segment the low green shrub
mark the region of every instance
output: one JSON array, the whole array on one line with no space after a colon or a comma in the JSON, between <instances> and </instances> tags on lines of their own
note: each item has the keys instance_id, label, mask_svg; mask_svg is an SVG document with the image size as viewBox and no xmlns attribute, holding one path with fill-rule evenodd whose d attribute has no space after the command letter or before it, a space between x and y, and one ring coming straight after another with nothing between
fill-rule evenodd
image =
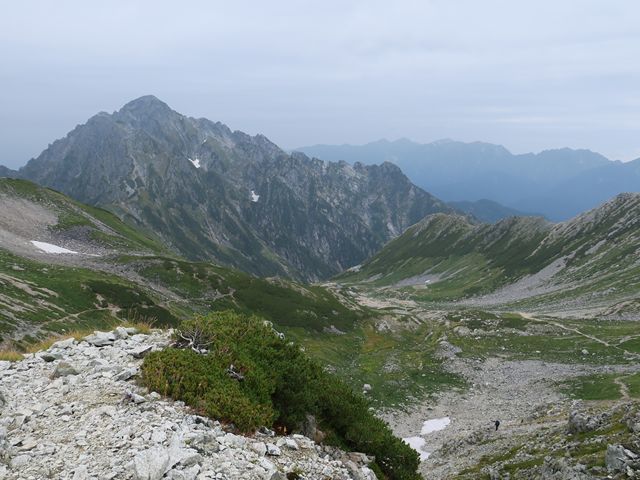
<instances>
[{"instance_id":1,"label":"low green shrub","mask_svg":"<svg viewBox=\"0 0 640 480\"><path fill-rule=\"evenodd\" d=\"M182 323L176 337L178 347L150 353L145 359L142 370L143 381L147 387L160 393L183 401L203 414L232 423L241 431L250 431L262 425L286 427L288 431L299 430L307 415L314 415L323 429L338 444L376 457L375 470L383 472L389 479L414 480L421 478L416 472L419 462L417 453L393 434L385 423L370 412L368 403L362 395L355 393L337 377L325 372L319 364L305 356L296 345L277 336L268 322L256 317L225 311L197 317Z\"/></svg>"}]
</instances>

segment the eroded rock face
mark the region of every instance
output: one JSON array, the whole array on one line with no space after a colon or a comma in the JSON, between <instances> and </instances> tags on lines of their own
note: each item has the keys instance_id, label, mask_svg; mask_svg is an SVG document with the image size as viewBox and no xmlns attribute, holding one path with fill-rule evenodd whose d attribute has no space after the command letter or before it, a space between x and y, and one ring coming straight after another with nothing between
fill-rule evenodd
<instances>
[{"instance_id":1,"label":"eroded rock face","mask_svg":"<svg viewBox=\"0 0 640 480\"><path fill-rule=\"evenodd\" d=\"M3 364L0 373L0 478L9 480L51 478L82 480L105 479L150 480L264 479L283 478L291 471L301 472L305 479L373 479L372 473L364 464L351 461L345 452L317 445L305 436L275 437L268 428L250 438L227 432L218 422L196 415L181 402L173 402L137 386L135 382L142 360L142 353L162 348L169 343L169 333L157 331L149 335L120 330L116 332L97 332L80 342L71 339L55 343L45 354L32 354L16 364Z\"/></svg>"},{"instance_id":2,"label":"eroded rock face","mask_svg":"<svg viewBox=\"0 0 640 480\"><path fill-rule=\"evenodd\" d=\"M147 96L130 102L114 114L98 114L49 147L36 159L30 161L17 175L65 193L77 200L94 205L107 206L153 231L171 248L192 259L210 260L263 276L281 276L313 280L330 278L341 271L370 257L388 241L431 212L453 212L452 208L411 183L398 167L388 162L378 165L348 164L344 162L326 162L297 153L288 154L261 135L251 136L205 119L190 118L177 113L155 97Z\"/></svg>"}]
</instances>

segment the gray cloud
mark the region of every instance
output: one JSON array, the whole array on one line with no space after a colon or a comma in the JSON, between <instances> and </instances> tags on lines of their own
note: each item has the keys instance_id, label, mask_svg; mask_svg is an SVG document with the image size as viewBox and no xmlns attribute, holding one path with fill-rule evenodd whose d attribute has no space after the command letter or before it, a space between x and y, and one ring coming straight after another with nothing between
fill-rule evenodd
<instances>
[{"instance_id":1,"label":"gray cloud","mask_svg":"<svg viewBox=\"0 0 640 480\"><path fill-rule=\"evenodd\" d=\"M250 133L263 133L285 148L314 143L359 143L381 138L409 137L418 141L446 138L498 142L517 152L564 146L590 148L614 158L630 159L640 156L640 25L640 4L626 0L504 1L500 0L364 1L184 1L118 1L106 2L25 0L4 6L0 22L0 164L19 166L76 125L100 110L113 111L130 99L152 92L182 113L219 120Z\"/></svg>"}]
</instances>

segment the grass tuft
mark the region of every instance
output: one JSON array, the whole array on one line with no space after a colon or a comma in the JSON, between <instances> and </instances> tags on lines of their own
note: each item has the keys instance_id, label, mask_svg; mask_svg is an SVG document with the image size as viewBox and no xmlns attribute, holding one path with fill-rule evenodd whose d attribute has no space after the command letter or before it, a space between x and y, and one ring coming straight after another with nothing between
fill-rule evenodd
<instances>
[{"instance_id":1,"label":"grass tuft","mask_svg":"<svg viewBox=\"0 0 640 480\"><path fill-rule=\"evenodd\" d=\"M0 361L4 361L15 362L22 360L24 358L22 354L16 350L14 349L4 349L0 350Z\"/></svg>"}]
</instances>

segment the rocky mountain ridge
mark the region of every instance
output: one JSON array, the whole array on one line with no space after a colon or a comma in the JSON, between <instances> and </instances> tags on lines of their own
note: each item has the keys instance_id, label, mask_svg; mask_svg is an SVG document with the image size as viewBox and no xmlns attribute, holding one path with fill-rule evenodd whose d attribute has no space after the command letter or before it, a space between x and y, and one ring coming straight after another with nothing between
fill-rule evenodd
<instances>
[{"instance_id":1,"label":"rocky mountain ridge","mask_svg":"<svg viewBox=\"0 0 640 480\"><path fill-rule=\"evenodd\" d=\"M388 244L370 260L340 278L375 285L395 285L414 286L416 294L436 299L453 299L464 302L480 302L484 305L517 304L532 306L531 301L575 307L597 305L624 316L637 309L638 276L640 265L640 230L638 226L640 215L640 194L621 194L608 202L567 222L553 224L537 217L515 217L502 220L495 224L474 224L464 216L440 214L430 215Z\"/></svg>"},{"instance_id":2,"label":"rocky mountain ridge","mask_svg":"<svg viewBox=\"0 0 640 480\"><path fill-rule=\"evenodd\" d=\"M396 163L416 185L447 201L473 201L488 199L514 209L526 212L537 212L554 221L564 221L605 201L622 192L640 191L640 159L630 162L611 161L599 154L589 150L565 148L546 150L539 153L513 154L503 146L482 142L462 142L450 140L442 140L426 144L416 143L405 138L394 141L382 140L363 145L318 145L297 149L305 153L325 160L373 163L388 161Z\"/></svg>"},{"instance_id":3,"label":"rocky mountain ridge","mask_svg":"<svg viewBox=\"0 0 640 480\"><path fill-rule=\"evenodd\" d=\"M230 427L197 415L182 403L162 399L159 394L139 388L135 383L144 354L169 344L170 332L154 331L144 335L134 329L120 327L112 332L97 332L78 341L71 338L54 343L49 349L35 353L16 363L0 362L0 477L5 479L52 478L80 480L101 479L160 480L252 479L283 480L295 475L309 479L374 480L376 475L366 466L367 456L360 454L349 454L330 447L321 446L300 434L278 438L269 429L248 438L231 432Z\"/></svg>"},{"instance_id":4,"label":"rocky mountain ridge","mask_svg":"<svg viewBox=\"0 0 640 480\"><path fill-rule=\"evenodd\" d=\"M159 238L175 251L193 260L209 260L264 276L276 275L309 280L326 278L363 260L377 251L382 245L427 214L452 209L411 183L396 166L388 163L377 166L327 162L309 158L300 153L289 155L261 135L251 136L205 119L195 119L181 115L153 96L145 96L129 103L113 114L100 113L53 144L19 171L17 175L68 194L74 199L111 210L124 220Z\"/></svg>"}]
</instances>

